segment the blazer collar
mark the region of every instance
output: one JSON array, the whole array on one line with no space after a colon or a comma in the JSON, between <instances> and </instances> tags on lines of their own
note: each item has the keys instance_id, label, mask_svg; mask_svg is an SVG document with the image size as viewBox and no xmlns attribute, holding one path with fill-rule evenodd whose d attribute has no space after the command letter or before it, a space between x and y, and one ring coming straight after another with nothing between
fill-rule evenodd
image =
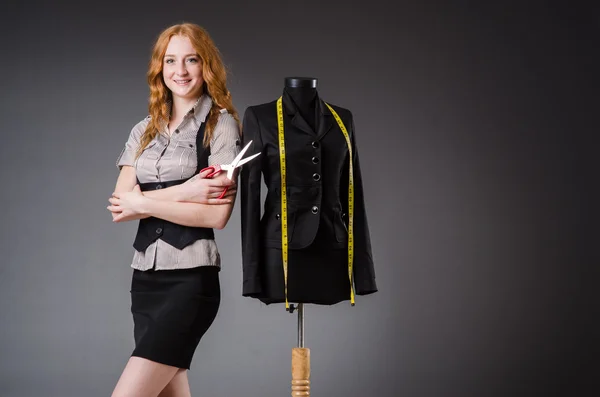
<instances>
[{"instance_id":1,"label":"blazer collar","mask_svg":"<svg viewBox=\"0 0 600 397\"><path fill-rule=\"evenodd\" d=\"M284 111L291 119L291 123L297 128L315 137L315 132L308 124L301 115L296 106L293 100L288 93L284 91L282 100ZM317 130L316 135L317 139L321 139L331 128L333 124L333 116L317 92L316 104L317 108L317 117L315 121Z\"/></svg>"}]
</instances>

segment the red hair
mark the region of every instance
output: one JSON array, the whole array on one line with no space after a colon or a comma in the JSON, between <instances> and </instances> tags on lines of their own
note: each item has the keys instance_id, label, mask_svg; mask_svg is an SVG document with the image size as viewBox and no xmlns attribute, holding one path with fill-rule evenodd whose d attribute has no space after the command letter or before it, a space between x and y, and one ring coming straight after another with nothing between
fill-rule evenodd
<instances>
[{"instance_id":1,"label":"red hair","mask_svg":"<svg viewBox=\"0 0 600 397\"><path fill-rule=\"evenodd\" d=\"M178 35L187 37L196 51L202 62L202 73L204 82L203 93L209 95L212 99L213 103L206 121L205 133L203 143L206 148L209 144L220 113L220 109L226 109L240 125L239 117L232 103L231 95L226 86L226 69L221 59L221 54L206 30L196 24L184 23L171 26L160 33L154 45L147 75L147 79L150 90L149 106L148 107L151 118L141 139L138 156L159 132L162 124L168 122L170 118L168 103L172 97L170 90L165 85L162 73L164 56L171 37Z\"/></svg>"}]
</instances>

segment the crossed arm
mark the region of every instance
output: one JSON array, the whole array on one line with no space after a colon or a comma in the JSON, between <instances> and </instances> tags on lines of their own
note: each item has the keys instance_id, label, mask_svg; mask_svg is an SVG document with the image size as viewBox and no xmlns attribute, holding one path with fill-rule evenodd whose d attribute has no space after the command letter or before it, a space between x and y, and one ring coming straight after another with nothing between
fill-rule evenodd
<instances>
[{"instance_id":1,"label":"crossed arm","mask_svg":"<svg viewBox=\"0 0 600 397\"><path fill-rule=\"evenodd\" d=\"M225 172L212 179L203 178L208 172L199 174L182 184L158 190L141 192L136 180L135 168L130 166L123 166L118 177L114 193L109 200L111 204L107 208L112 214L113 222L122 222L144 218L152 216L185 226L202 227L223 229L229 220L235 200L237 175L231 180L227 179ZM227 193L222 199L217 198L225 187L229 187Z\"/></svg>"}]
</instances>

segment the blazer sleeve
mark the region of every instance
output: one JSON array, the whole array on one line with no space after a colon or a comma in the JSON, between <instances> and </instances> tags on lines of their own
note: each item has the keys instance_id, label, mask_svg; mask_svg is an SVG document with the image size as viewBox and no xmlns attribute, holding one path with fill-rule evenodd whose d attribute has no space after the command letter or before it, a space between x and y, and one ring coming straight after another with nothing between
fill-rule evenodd
<instances>
[{"instance_id":1,"label":"blazer sleeve","mask_svg":"<svg viewBox=\"0 0 600 397\"><path fill-rule=\"evenodd\" d=\"M357 295L367 295L378 291L375 278L374 264L371 247L370 236L366 211L362 178L355 128L352 114L350 121L352 133L352 137L351 144L352 148L354 184L354 270L353 270L355 290Z\"/></svg>"},{"instance_id":2,"label":"blazer sleeve","mask_svg":"<svg viewBox=\"0 0 600 397\"><path fill-rule=\"evenodd\" d=\"M255 297L262 293L262 286L260 276L260 223L261 205L260 201L261 193L261 167L263 155L258 158L243 165L240 174L241 218L242 262L243 283L242 288L242 296ZM242 139L244 147L251 139L253 142L247 153L246 157L258 152L263 148L259 123L253 110L250 106L245 112L242 127Z\"/></svg>"}]
</instances>

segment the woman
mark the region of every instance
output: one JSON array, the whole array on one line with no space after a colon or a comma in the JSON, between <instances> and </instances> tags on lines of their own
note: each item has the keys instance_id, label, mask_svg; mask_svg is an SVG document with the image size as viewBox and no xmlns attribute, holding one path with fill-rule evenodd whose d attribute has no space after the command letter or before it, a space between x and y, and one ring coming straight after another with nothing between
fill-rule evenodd
<instances>
[{"instance_id":1,"label":"woman","mask_svg":"<svg viewBox=\"0 0 600 397\"><path fill-rule=\"evenodd\" d=\"M116 223L139 219L140 223L134 244L133 273L131 288L131 307L134 323L135 348L113 392L113 396L191 396L187 374L196 346L216 316L220 301L219 269L220 259L212 228L222 229L230 217L236 193L235 182L227 179L225 172L213 179L204 179L205 173L197 174L200 169L209 165L230 163L239 152L239 119L226 86L226 73L218 50L205 30L194 24L186 23L169 27L160 34L154 46L147 76L150 89L149 116L134 126L117 163L121 170L108 208ZM229 190L222 199L217 198L226 186Z\"/></svg>"}]
</instances>

